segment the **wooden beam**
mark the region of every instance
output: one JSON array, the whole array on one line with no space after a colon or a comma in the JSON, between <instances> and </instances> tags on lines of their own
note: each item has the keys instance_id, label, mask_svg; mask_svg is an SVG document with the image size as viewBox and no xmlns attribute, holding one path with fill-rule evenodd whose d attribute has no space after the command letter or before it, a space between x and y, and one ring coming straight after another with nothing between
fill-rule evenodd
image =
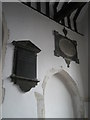
<instances>
[{"instance_id":1,"label":"wooden beam","mask_svg":"<svg viewBox=\"0 0 90 120\"><path fill-rule=\"evenodd\" d=\"M57 13L57 7L59 3L60 2L54 2L53 8L54 10L54 20L55 18L55 17Z\"/></svg>"},{"instance_id":2,"label":"wooden beam","mask_svg":"<svg viewBox=\"0 0 90 120\"><path fill-rule=\"evenodd\" d=\"M26 2L26 5L30 7L31 7L31 2Z\"/></svg>"},{"instance_id":3,"label":"wooden beam","mask_svg":"<svg viewBox=\"0 0 90 120\"><path fill-rule=\"evenodd\" d=\"M41 9L41 3L40 2L36 2L36 7L38 12L39 11L40 13Z\"/></svg>"},{"instance_id":4,"label":"wooden beam","mask_svg":"<svg viewBox=\"0 0 90 120\"><path fill-rule=\"evenodd\" d=\"M57 8L57 7L59 3L60 2L54 2L53 8Z\"/></svg>"},{"instance_id":5,"label":"wooden beam","mask_svg":"<svg viewBox=\"0 0 90 120\"><path fill-rule=\"evenodd\" d=\"M50 14L49 7L49 2L46 2L46 14L49 18Z\"/></svg>"},{"instance_id":6,"label":"wooden beam","mask_svg":"<svg viewBox=\"0 0 90 120\"><path fill-rule=\"evenodd\" d=\"M74 28L77 33L77 26L76 21L82 9L86 3L87 2L83 3L81 7L77 9L76 13L73 19L74 27Z\"/></svg>"},{"instance_id":7,"label":"wooden beam","mask_svg":"<svg viewBox=\"0 0 90 120\"><path fill-rule=\"evenodd\" d=\"M71 14L67 16L68 27L71 29L71 23L70 18Z\"/></svg>"},{"instance_id":8,"label":"wooden beam","mask_svg":"<svg viewBox=\"0 0 90 120\"><path fill-rule=\"evenodd\" d=\"M75 31L74 29L70 29L71 28L65 25L65 27L71 30L74 32L77 32L75 33L79 34L83 36L84 35L80 33ZM50 15L49 18L59 24L62 24L60 23L53 18L51 18ZM40 11L41 14L45 16L46 16L47 18L48 16L45 15L47 14L44 14L44 13ZM31 8L36 11L37 11L37 9L33 7L32 8L32 4L31 7L29 8ZM27 2L20 2L25 5L27 5L25 3ZM60 2L58 2L57 7L59 3ZM54 7L54 6L53 5L53 7Z\"/></svg>"},{"instance_id":9,"label":"wooden beam","mask_svg":"<svg viewBox=\"0 0 90 120\"><path fill-rule=\"evenodd\" d=\"M69 2L64 2L62 8L63 10L65 8L68 3ZM64 17L61 21L61 24L64 25L65 25L65 22Z\"/></svg>"},{"instance_id":10,"label":"wooden beam","mask_svg":"<svg viewBox=\"0 0 90 120\"><path fill-rule=\"evenodd\" d=\"M21 2L22 4L27 5L27 2Z\"/></svg>"},{"instance_id":11,"label":"wooden beam","mask_svg":"<svg viewBox=\"0 0 90 120\"><path fill-rule=\"evenodd\" d=\"M57 13L55 16L55 20L58 22L64 18L65 17L69 15L75 10L81 6L82 6L83 2L70 2L58 12Z\"/></svg>"},{"instance_id":12,"label":"wooden beam","mask_svg":"<svg viewBox=\"0 0 90 120\"><path fill-rule=\"evenodd\" d=\"M68 2L64 2L62 8L63 10L66 6L67 4L68 6Z\"/></svg>"},{"instance_id":13,"label":"wooden beam","mask_svg":"<svg viewBox=\"0 0 90 120\"><path fill-rule=\"evenodd\" d=\"M61 21L62 26L63 25L65 25L65 20L63 18Z\"/></svg>"}]
</instances>

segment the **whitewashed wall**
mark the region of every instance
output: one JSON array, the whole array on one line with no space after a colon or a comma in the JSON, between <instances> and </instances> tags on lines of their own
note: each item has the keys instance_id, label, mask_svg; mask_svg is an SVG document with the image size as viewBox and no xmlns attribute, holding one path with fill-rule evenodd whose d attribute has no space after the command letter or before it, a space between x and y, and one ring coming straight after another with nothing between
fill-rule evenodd
<instances>
[{"instance_id":1,"label":"whitewashed wall","mask_svg":"<svg viewBox=\"0 0 90 120\"><path fill-rule=\"evenodd\" d=\"M63 79L62 81L60 77L60 79L57 79L57 76L52 76L48 82L46 86L45 95L45 114L46 118L72 118L76 117L74 113L73 102L70 94L68 90L63 83Z\"/></svg>"},{"instance_id":2,"label":"whitewashed wall","mask_svg":"<svg viewBox=\"0 0 90 120\"><path fill-rule=\"evenodd\" d=\"M2 50L2 3L0 1L0 119L1 117L1 110L2 96L2 60L1 56Z\"/></svg>"},{"instance_id":3,"label":"whitewashed wall","mask_svg":"<svg viewBox=\"0 0 90 120\"><path fill-rule=\"evenodd\" d=\"M80 61L79 65L74 62L71 62L70 67L71 68L67 68L66 64L63 58L61 57L55 57L54 54L54 41L53 30L57 30L59 33L63 35L62 28L63 30L63 26L62 26L47 18L33 10L25 6L20 3L3 3L3 9L7 23L9 31L9 38L7 46L7 50L5 59L5 63L3 73L4 86L6 90L5 91L5 98L3 103L2 116L4 118L36 118L37 116L37 102L35 97L34 92L38 92L42 94L42 89L41 85L44 79L46 74L53 68L57 68L58 69L62 67L65 71L66 70L76 83L79 89L81 97L88 97L84 95L84 91L83 86L87 89L87 86L86 86L81 82L86 80L88 75L87 74L87 69L86 65L88 64L87 61L87 56L83 56L87 54L87 43L85 37L83 37L69 30L68 31L68 37L73 40L76 40L78 44L78 56ZM14 40L30 40L37 46L42 50L38 55L37 68L37 75L38 79L40 82L35 88L31 89L31 91L24 94L20 92L17 88L17 86L10 82L9 76L11 75L12 71L13 48L13 47L10 43ZM86 76L83 78L82 72ZM62 93L63 95L63 90Z\"/></svg>"}]
</instances>

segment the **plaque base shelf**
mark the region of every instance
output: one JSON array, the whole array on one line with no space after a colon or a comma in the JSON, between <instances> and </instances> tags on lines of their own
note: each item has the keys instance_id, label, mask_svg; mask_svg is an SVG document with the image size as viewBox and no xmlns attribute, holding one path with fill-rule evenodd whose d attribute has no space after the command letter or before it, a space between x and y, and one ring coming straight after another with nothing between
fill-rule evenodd
<instances>
[{"instance_id":1,"label":"plaque base shelf","mask_svg":"<svg viewBox=\"0 0 90 120\"><path fill-rule=\"evenodd\" d=\"M36 86L39 81L36 79L32 79L19 76L17 76L13 74L12 76L11 74L10 78L13 80L11 81L15 83L13 84L17 84L23 92L27 92L32 88Z\"/></svg>"}]
</instances>

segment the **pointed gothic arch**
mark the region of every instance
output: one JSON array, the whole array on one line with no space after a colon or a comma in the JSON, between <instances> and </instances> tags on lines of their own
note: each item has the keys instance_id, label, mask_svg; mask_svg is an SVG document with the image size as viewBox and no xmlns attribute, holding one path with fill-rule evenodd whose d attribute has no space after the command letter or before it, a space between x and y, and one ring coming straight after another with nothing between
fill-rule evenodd
<instances>
[{"instance_id":1,"label":"pointed gothic arch","mask_svg":"<svg viewBox=\"0 0 90 120\"><path fill-rule=\"evenodd\" d=\"M37 98L38 103L37 106L37 111L39 110L38 114L38 118L40 115L40 117L45 118L45 94L46 86L48 82L52 76L56 76L58 79L59 81L59 76L65 79L62 80L64 80L63 83L66 87L70 93L72 98L72 100L74 104L75 119L76 118L83 118L85 117L84 112L84 105L82 100L81 97L78 87L76 83L68 73L68 71L67 73L64 69L60 68L62 69L53 69L55 68L51 69L45 77L42 84L43 94L44 95L40 94L37 94L39 93L35 92L36 100ZM39 102L40 101L41 102L42 100L43 104L42 108L41 109L40 104ZM44 99L42 99L40 100L40 97ZM38 102L38 98L39 98L39 100Z\"/></svg>"}]
</instances>

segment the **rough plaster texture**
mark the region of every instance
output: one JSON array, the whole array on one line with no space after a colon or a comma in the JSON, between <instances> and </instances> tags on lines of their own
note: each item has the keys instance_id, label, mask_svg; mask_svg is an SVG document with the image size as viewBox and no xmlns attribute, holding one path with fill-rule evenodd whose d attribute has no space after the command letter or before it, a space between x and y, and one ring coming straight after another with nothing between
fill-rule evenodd
<instances>
[{"instance_id":1,"label":"rough plaster texture","mask_svg":"<svg viewBox=\"0 0 90 120\"><path fill-rule=\"evenodd\" d=\"M35 92L35 96L37 101L37 110L38 118L45 118L45 109L44 100L44 96L39 93Z\"/></svg>"},{"instance_id":2,"label":"rough plaster texture","mask_svg":"<svg viewBox=\"0 0 90 120\"><path fill-rule=\"evenodd\" d=\"M2 39L3 39L2 48L2 67L3 69L5 58L6 48L7 42L9 38L9 31L7 27L7 23L5 19L4 12L2 15L3 22L2 20L2 28L3 26L2 30L3 34Z\"/></svg>"},{"instance_id":3,"label":"rough plaster texture","mask_svg":"<svg viewBox=\"0 0 90 120\"><path fill-rule=\"evenodd\" d=\"M3 69L5 60L6 46L7 42L9 38L9 35L7 25L4 14L3 12L2 17L2 34L3 32L2 37L2 42L3 40L2 45L2 66L1 70L3 73ZM5 93L5 88L3 86L3 79L1 77L2 84L2 88L1 86L2 90L2 103L4 101Z\"/></svg>"}]
</instances>

